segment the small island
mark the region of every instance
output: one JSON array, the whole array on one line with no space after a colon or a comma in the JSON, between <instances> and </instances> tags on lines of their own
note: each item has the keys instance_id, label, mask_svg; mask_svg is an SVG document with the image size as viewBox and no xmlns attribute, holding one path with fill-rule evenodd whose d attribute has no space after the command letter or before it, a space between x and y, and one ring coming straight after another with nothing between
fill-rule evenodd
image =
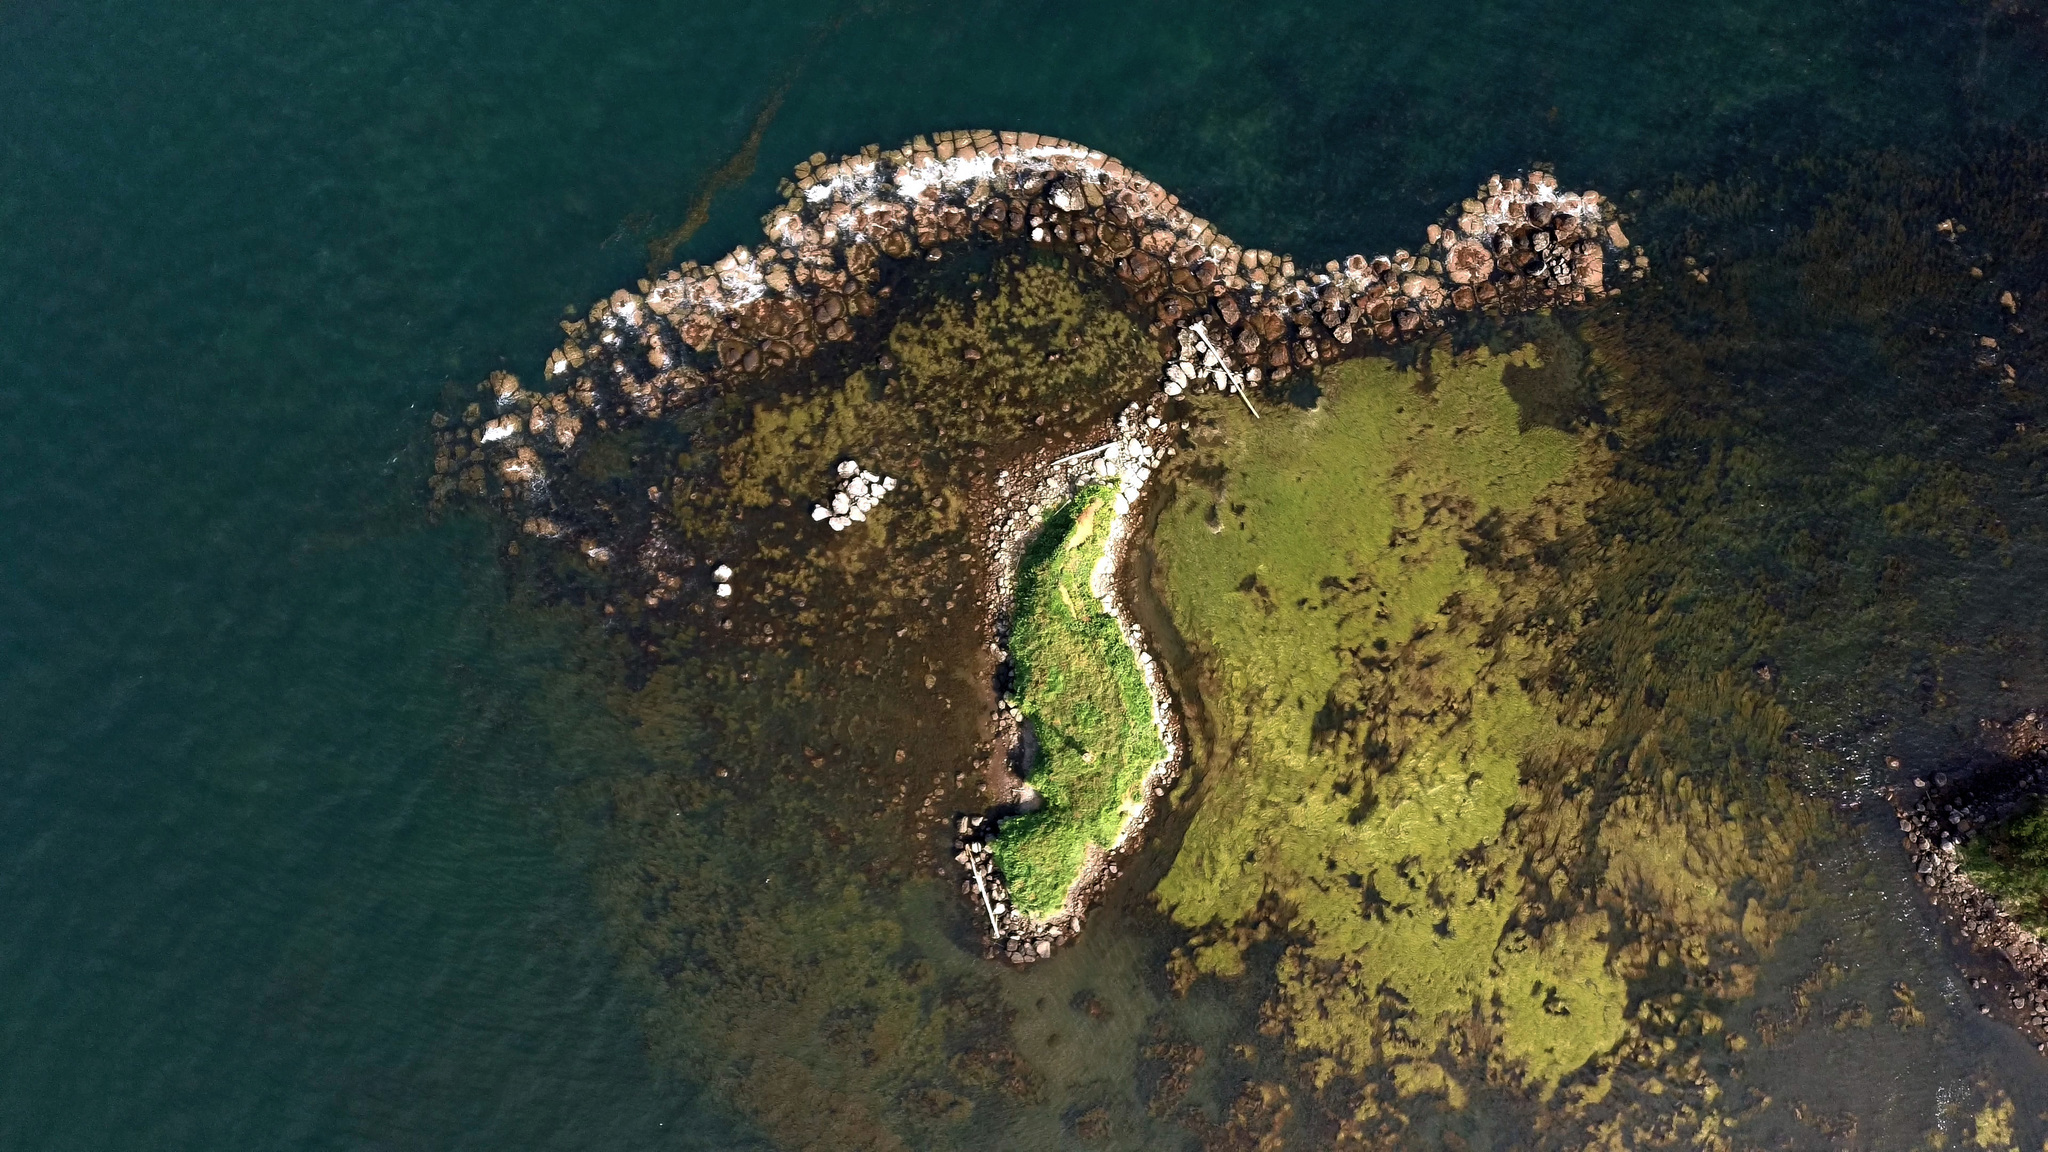
<instances>
[{"instance_id":1,"label":"small island","mask_svg":"<svg viewBox=\"0 0 2048 1152\"><path fill-rule=\"evenodd\" d=\"M1997 901L2001 909L2022 927L2038 936L2048 931L2048 798L2036 796L2005 822L1968 841L1963 850L1963 869L1968 878Z\"/></svg>"},{"instance_id":2,"label":"small island","mask_svg":"<svg viewBox=\"0 0 2048 1152\"><path fill-rule=\"evenodd\" d=\"M1105 563L1114 513L1115 486L1090 485L1050 516L1023 559L1010 642L1014 674L1011 699L1029 726L1026 773L1037 807L1002 822L989 850L1019 911L1037 919L1058 913L1090 862L1116 846L1127 824L1142 811L1145 779L1169 752L1155 724L1152 697L1134 652L1102 600L1108 578Z\"/></svg>"}]
</instances>

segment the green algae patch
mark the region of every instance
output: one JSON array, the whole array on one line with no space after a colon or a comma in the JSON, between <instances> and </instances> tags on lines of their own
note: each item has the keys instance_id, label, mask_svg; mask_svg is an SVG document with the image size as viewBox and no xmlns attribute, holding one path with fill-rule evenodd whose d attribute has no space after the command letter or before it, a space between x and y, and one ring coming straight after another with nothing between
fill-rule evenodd
<instances>
[{"instance_id":1,"label":"green algae patch","mask_svg":"<svg viewBox=\"0 0 2048 1152\"><path fill-rule=\"evenodd\" d=\"M1195 732L1196 811L1156 899L1191 935L1169 965L1174 985L1249 971L1256 942L1279 942L1264 1021L1298 1051L1317 1084L1341 1074L1365 1081L1358 1123L1399 1127L1392 1101L1428 1094L1455 1108L1471 1082L1516 1085L1575 1115L1601 1104L1603 1077L1664 1060L1654 1029L1629 1008L1646 987L1683 987L1685 1008L1668 1014L1705 1034L1709 1005L1749 994L1759 960L1796 920L1800 852L1817 834L1813 805L1747 766L1777 763L1789 721L1743 648L1772 617L1751 618L1754 602L1692 592L1685 515L1646 521L1644 510L1665 508L1661 474L1635 465L1625 446L1661 417L1622 407L1601 346L1555 324L1528 324L1534 342L1510 352L1432 353L1413 369L1367 359L1323 370L1315 409L1274 409L1256 423L1218 402L1201 411L1154 532L1156 589L1190 648L1207 723ZM1554 393L1594 396L1617 415L1573 425L1556 403L1531 418L1532 378ZM1718 504L1680 505L1695 518Z\"/></svg>"},{"instance_id":2,"label":"green algae patch","mask_svg":"<svg viewBox=\"0 0 2048 1152\"><path fill-rule=\"evenodd\" d=\"M1316 411L1234 427L1211 461L1211 486L1185 486L1159 523L1157 548L1163 593L1183 632L1212 657L1205 697L1237 751L1220 770L1157 897L1189 928L1235 922L1274 901L1303 941L1282 959L1280 1000L1299 1046L1332 1054L1353 1070L1392 1059L1420 1068L1454 1029L1480 1015L1498 1038L1497 1052L1531 1079L1551 1084L1621 1037L1627 986L1608 966L1603 917L1525 924L1515 875L1525 859L1504 834L1511 809L1526 802L1521 764L1585 739L1532 700L1522 681L1534 672L1532 637L1496 628L1507 593L1472 554L1539 548L1583 517L1583 499L1572 484L1587 448L1578 435L1543 426L1526 429L1501 377L1509 364L1537 365L1534 353L1435 360L1420 374L1380 361L1350 362L1320 376L1324 394ZM1228 971L1224 938L1193 958L1199 969Z\"/></svg>"},{"instance_id":3,"label":"green algae patch","mask_svg":"<svg viewBox=\"0 0 2048 1152\"><path fill-rule=\"evenodd\" d=\"M1015 677L1013 699L1036 735L1036 752L1028 777L1044 806L1004 822L992 849L1015 901L1028 914L1042 916L1059 911L1093 848L1108 850L1140 805L1144 778L1167 751L1154 722L1151 696L1130 646L1093 591L1094 574L1104 558L1114 513L1115 487L1099 485L1086 488L1049 518L1022 559L1010 643Z\"/></svg>"},{"instance_id":4,"label":"green algae patch","mask_svg":"<svg viewBox=\"0 0 2048 1152\"><path fill-rule=\"evenodd\" d=\"M2021 925L2038 934L2048 932L2048 801L2036 800L2031 806L2007 822L1971 839L1964 849L1963 868L1971 880L1996 899L2003 910Z\"/></svg>"}]
</instances>

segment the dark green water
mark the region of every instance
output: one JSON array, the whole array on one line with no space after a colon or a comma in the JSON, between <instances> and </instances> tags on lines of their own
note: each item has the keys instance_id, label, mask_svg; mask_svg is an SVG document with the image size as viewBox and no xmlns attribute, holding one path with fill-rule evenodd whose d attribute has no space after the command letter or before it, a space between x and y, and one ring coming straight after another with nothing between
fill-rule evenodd
<instances>
[{"instance_id":1,"label":"dark green water","mask_svg":"<svg viewBox=\"0 0 2048 1152\"><path fill-rule=\"evenodd\" d=\"M683 256L705 257L746 239L790 162L946 126L1024 127L1090 142L1144 169L1242 241L1317 256L1394 246L1488 172L1553 161L1568 182L1616 192L1798 155L1901 142L1921 150L2006 125L2039 128L2043 58L2035 24L1963 3L1421 4L1372 6L860 5L15 5L0 14L0 237L0 924L0 1147L57 1149L725 1147L722 1121L656 1061L592 896L584 821L559 797L607 768L602 751L562 746L531 720L537 678L563 660L567 644L515 609L480 523L426 517L424 418L446 384L537 366L561 314L643 274L645 240L670 229L779 91L754 174L722 193Z\"/></svg>"}]
</instances>

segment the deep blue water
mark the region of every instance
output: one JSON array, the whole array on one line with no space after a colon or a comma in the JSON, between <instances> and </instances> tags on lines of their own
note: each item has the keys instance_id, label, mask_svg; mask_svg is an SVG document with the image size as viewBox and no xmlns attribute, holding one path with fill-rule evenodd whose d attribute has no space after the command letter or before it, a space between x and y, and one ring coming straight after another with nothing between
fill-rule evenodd
<instances>
[{"instance_id":1,"label":"deep blue water","mask_svg":"<svg viewBox=\"0 0 2048 1152\"><path fill-rule=\"evenodd\" d=\"M424 419L446 384L537 365L562 313L643 274L645 239L670 228L778 91L755 173L715 199L710 222L680 253L701 258L751 238L779 175L798 159L944 127L1022 127L1088 141L1144 169L1242 241L1321 257L1396 246L1488 172L1553 161L1567 182L1615 192L1781 153L1943 139L1992 124L2038 125L2034 45L1972 4L1749 0L1689 6L1401 1L1377 6L872 4L34 4L0 10L0 531L0 1148L693 1148L725 1140L697 1100L647 1057L636 998L603 937L579 835L554 800L592 762L543 748L524 709L559 648L513 607L481 524L426 516Z\"/></svg>"}]
</instances>

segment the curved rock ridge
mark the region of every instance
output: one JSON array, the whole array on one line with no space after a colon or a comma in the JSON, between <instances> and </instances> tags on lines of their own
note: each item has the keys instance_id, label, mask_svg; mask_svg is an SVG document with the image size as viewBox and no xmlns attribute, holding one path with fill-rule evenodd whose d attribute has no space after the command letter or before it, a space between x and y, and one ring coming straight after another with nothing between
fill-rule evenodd
<instances>
[{"instance_id":1,"label":"curved rock ridge","mask_svg":"<svg viewBox=\"0 0 2048 1152\"><path fill-rule=\"evenodd\" d=\"M1325 362L1404 341L1443 326L1455 311L1513 311L1607 295L1606 259L1629 244L1598 193L1564 191L1546 171L1488 183L1430 228L1418 251L1329 261L1316 270L1298 268L1291 257L1239 245L1179 204L1178 197L1098 150L1039 134L977 130L938 133L886 151L872 145L835 162L815 154L781 185L787 201L763 218L769 244L737 249L707 266L693 262L595 304L586 320L563 324L570 338L547 358L541 376L552 391L530 392L509 372L491 375L496 414L471 410L464 429L445 433L432 487L437 500L498 485L543 513L549 472L587 430L656 417L734 379L792 366L825 344L853 339L855 321L875 311L883 261L939 260L945 248L972 240L1015 241L1066 251L1113 272L1153 336L1178 354L1161 384L1169 395L1203 386L1242 392ZM565 531L544 513L525 518L526 532L547 538ZM482 449L480 462L447 449L464 434Z\"/></svg>"}]
</instances>

